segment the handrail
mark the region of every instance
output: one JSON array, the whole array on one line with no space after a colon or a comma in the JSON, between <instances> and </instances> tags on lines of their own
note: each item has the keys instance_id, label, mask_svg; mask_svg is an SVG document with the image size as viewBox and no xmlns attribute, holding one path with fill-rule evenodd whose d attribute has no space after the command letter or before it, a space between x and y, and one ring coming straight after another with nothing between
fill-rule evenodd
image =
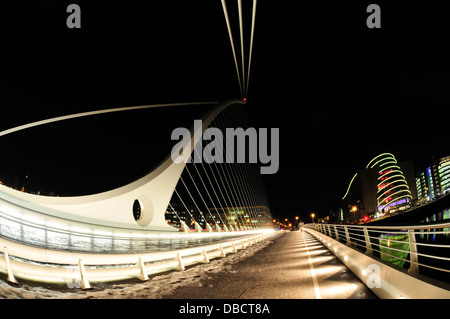
<instances>
[{"instance_id":1,"label":"handrail","mask_svg":"<svg viewBox=\"0 0 450 319\"><path fill-rule=\"evenodd\" d=\"M402 226L404 225L389 226L363 225L346 225L334 224L332 225L340 226L344 226L352 228L357 228L362 229L366 227L368 227L372 229L415 229L413 230L422 229L429 229L446 228L450 228L450 222L445 223L426 225L420 225ZM310 225L312 224L308 224L306 225ZM317 225L319 224L314 224Z\"/></svg>"},{"instance_id":2,"label":"handrail","mask_svg":"<svg viewBox=\"0 0 450 319\"><path fill-rule=\"evenodd\" d=\"M394 267L407 267L408 274L413 276L422 275L443 281L450 282L450 277L447 279L442 279L442 273L450 273L450 261L448 248L450 248L450 239L447 244L440 242L437 244L427 242L428 236L450 236L450 223L446 222L437 224L402 226L404 225L389 226L353 225L327 224L307 224L306 227L312 228L331 238L344 243L349 246L362 251L368 255L385 261L389 263Z\"/></svg>"},{"instance_id":3,"label":"handrail","mask_svg":"<svg viewBox=\"0 0 450 319\"><path fill-rule=\"evenodd\" d=\"M17 283L14 278L21 278L41 282L62 283L77 280L82 288L90 288L90 282L114 281L129 278L139 278L145 281L150 274L173 269L184 270L186 265L207 262L214 257L223 257L230 252L234 252L278 234L273 231L264 230L256 234L208 245L169 251L140 253L120 254L78 253L74 252L50 250L44 248L32 247L0 238L0 272L8 273L8 280Z\"/></svg>"}]
</instances>

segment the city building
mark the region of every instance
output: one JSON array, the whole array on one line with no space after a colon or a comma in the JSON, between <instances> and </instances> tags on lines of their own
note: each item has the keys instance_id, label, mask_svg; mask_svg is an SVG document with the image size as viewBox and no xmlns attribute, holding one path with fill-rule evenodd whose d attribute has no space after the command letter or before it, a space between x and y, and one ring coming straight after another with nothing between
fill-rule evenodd
<instances>
[{"instance_id":1,"label":"city building","mask_svg":"<svg viewBox=\"0 0 450 319\"><path fill-rule=\"evenodd\" d=\"M450 192L450 156L448 156L434 161L423 171L419 172L416 178L416 187L418 194L418 198L420 202L427 201L431 200Z\"/></svg>"},{"instance_id":2,"label":"city building","mask_svg":"<svg viewBox=\"0 0 450 319\"><path fill-rule=\"evenodd\" d=\"M330 209L329 216L329 221L333 223L340 223L344 221L344 212L343 208L339 207L331 210Z\"/></svg>"},{"instance_id":3,"label":"city building","mask_svg":"<svg viewBox=\"0 0 450 319\"><path fill-rule=\"evenodd\" d=\"M412 204L417 198L417 192L414 168L412 161L398 162L393 154L389 153L384 153L375 157L367 164L366 168L361 170L354 175L343 198L344 216L344 221L349 222L364 220L368 218L377 218L387 214L410 208Z\"/></svg>"},{"instance_id":4,"label":"city building","mask_svg":"<svg viewBox=\"0 0 450 319\"><path fill-rule=\"evenodd\" d=\"M427 200L428 195L428 191L429 189L427 185L424 172L422 172L418 174L416 178L416 185L418 202L422 202Z\"/></svg>"},{"instance_id":5,"label":"city building","mask_svg":"<svg viewBox=\"0 0 450 319\"><path fill-rule=\"evenodd\" d=\"M441 158L438 165L437 164L438 170L438 172L441 185L441 189L442 195L444 195L450 192L450 156L446 156L448 157Z\"/></svg>"},{"instance_id":6,"label":"city building","mask_svg":"<svg viewBox=\"0 0 450 319\"><path fill-rule=\"evenodd\" d=\"M229 207L210 208L208 209L211 214L205 214L206 222L212 226L216 223L222 228L224 223L228 226L258 226L258 227L271 225L271 217L270 210L267 206L263 205L259 205L257 206L251 206Z\"/></svg>"}]
</instances>

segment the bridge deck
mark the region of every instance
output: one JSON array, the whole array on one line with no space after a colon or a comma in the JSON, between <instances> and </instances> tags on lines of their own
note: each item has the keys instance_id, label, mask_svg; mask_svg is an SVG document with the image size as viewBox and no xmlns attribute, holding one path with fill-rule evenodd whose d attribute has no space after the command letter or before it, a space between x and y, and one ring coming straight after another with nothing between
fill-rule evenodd
<instances>
[{"instance_id":1,"label":"bridge deck","mask_svg":"<svg viewBox=\"0 0 450 319\"><path fill-rule=\"evenodd\" d=\"M241 298L248 299L308 299L325 298L342 299L346 298L365 299L378 298L319 241L306 232L290 232L274 239L273 243L246 259L226 267L220 272L216 272L211 276L205 276L200 284L180 286L164 298L211 298L237 299Z\"/></svg>"}]
</instances>

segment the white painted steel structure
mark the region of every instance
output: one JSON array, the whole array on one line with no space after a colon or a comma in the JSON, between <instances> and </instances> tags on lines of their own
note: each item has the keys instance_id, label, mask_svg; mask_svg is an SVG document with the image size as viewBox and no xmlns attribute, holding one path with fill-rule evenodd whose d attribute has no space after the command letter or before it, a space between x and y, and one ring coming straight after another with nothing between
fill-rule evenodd
<instances>
[{"instance_id":1,"label":"white painted steel structure","mask_svg":"<svg viewBox=\"0 0 450 319\"><path fill-rule=\"evenodd\" d=\"M26 215L28 219L37 221L38 223L53 224L66 229L72 228L83 229L83 224L97 225L98 231L103 231L107 228L122 229L122 233L149 231L179 231L166 223L164 215L177 183L186 165L184 161L174 162L169 154L163 162L148 174L140 179L122 187L112 190L92 195L68 197L58 197L44 196L21 192L0 184L0 211L19 215ZM0 132L0 136L36 126L83 116L156 107L168 107L179 104L161 105L155 105L112 109L81 113L50 119L29 124L5 131ZM190 149L193 151L196 144L195 138L200 135L220 112L230 105L235 104L243 104L247 102L240 100L231 100L214 107L202 118L202 132L193 132L194 128L191 129ZM142 210L140 218L136 221L133 216L132 209L135 200L140 201ZM206 103L184 103L180 104L212 104L212 102ZM86 232L89 228L92 232L92 226L88 226Z\"/></svg>"}]
</instances>

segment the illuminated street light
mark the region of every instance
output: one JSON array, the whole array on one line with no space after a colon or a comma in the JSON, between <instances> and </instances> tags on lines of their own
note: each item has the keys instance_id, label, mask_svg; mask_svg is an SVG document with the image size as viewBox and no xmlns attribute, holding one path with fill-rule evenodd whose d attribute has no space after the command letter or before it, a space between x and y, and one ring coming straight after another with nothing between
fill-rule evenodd
<instances>
[{"instance_id":1,"label":"illuminated street light","mask_svg":"<svg viewBox=\"0 0 450 319\"><path fill-rule=\"evenodd\" d=\"M315 213L311 213L312 223L314 223L314 221Z\"/></svg>"},{"instance_id":2,"label":"illuminated street light","mask_svg":"<svg viewBox=\"0 0 450 319\"><path fill-rule=\"evenodd\" d=\"M357 206L352 206L351 208L351 212L353 212L353 217L356 222L356 211L358 210Z\"/></svg>"}]
</instances>

